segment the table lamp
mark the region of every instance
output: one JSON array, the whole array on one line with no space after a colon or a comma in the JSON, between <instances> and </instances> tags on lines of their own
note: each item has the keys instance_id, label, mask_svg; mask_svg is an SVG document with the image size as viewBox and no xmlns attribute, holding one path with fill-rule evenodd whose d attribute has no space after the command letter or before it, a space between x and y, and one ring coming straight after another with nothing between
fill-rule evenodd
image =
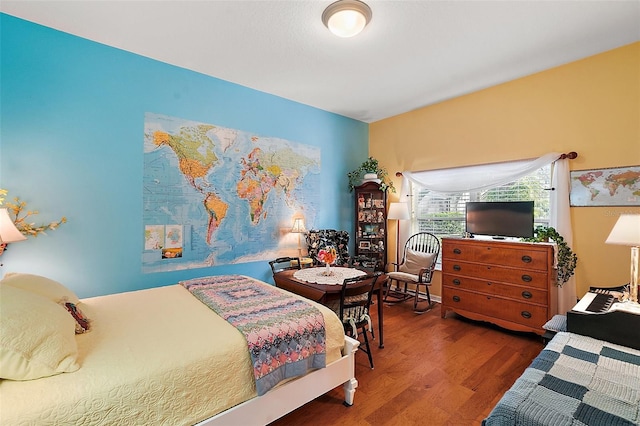
<instances>
[{"instance_id":1,"label":"table lamp","mask_svg":"<svg viewBox=\"0 0 640 426\"><path fill-rule=\"evenodd\" d=\"M8 243L23 241L27 239L16 227L13 221L10 217L6 208L0 208L0 255L3 253Z\"/></svg>"},{"instance_id":2,"label":"table lamp","mask_svg":"<svg viewBox=\"0 0 640 426\"><path fill-rule=\"evenodd\" d=\"M291 231L293 233L297 233L298 235L298 257L302 259L302 251L300 238L300 234L303 234L307 232L306 228L305 227L304 218L302 217L296 217L295 216L293 225Z\"/></svg>"},{"instance_id":3,"label":"table lamp","mask_svg":"<svg viewBox=\"0 0 640 426\"><path fill-rule=\"evenodd\" d=\"M640 246L640 214L621 214L606 241L607 244L614 244L631 246L630 287L629 301L634 304L638 304L638 291Z\"/></svg>"},{"instance_id":4,"label":"table lamp","mask_svg":"<svg viewBox=\"0 0 640 426\"><path fill-rule=\"evenodd\" d=\"M409 206L407 202L391 202L389 206L389 212L388 210L387 220L397 220L398 222L396 233L396 263L399 263L399 251L400 231L399 220L406 220L410 219L410 213Z\"/></svg>"}]
</instances>

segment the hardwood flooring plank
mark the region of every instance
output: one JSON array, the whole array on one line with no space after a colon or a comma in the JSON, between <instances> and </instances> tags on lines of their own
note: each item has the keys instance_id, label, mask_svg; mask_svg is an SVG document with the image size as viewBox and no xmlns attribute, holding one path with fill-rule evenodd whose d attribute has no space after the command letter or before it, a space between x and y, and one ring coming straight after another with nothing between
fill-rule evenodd
<instances>
[{"instance_id":1,"label":"hardwood flooring plank","mask_svg":"<svg viewBox=\"0 0 640 426\"><path fill-rule=\"evenodd\" d=\"M348 424L365 426L448 425L463 426L480 424L500 398L544 347L541 338L535 334L511 332L486 323L472 321L450 313L442 320L439 303L430 311L420 315L413 313L412 302L384 306L385 334L385 349L379 349L377 339L371 343L375 369L370 369L366 353L356 353L356 377L359 383L353 407L344 407L342 387L337 388L274 422L270 426L303 425L311 426ZM377 328L377 309L372 309L372 318Z\"/></svg>"}]
</instances>

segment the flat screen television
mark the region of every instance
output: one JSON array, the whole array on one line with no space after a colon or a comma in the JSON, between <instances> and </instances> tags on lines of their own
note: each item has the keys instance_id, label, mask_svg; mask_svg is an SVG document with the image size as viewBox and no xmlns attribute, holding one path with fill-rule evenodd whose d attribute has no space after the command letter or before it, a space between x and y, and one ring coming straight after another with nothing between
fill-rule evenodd
<instances>
[{"instance_id":1,"label":"flat screen television","mask_svg":"<svg viewBox=\"0 0 640 426\"><path fill-rule=\"evenodd\" d=\"M495 238L516 237L524 238L533 236L534 220L534 201L514 201L510 202L466 202L466 232L475 235L480 235L491 236Z\"/></svg>"}]
</instances>

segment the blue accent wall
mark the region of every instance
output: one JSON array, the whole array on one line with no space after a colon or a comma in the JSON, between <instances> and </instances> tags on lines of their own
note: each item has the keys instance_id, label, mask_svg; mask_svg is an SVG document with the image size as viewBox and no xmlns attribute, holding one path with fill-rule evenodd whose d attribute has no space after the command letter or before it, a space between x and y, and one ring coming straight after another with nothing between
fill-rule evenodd
<instances>
[{"instance_id":1,"label":"blue accent wall","mask_svg":"<svg viewBox=\"0 0 640 426\"><path fill-rule=\"evenodd\" d=\"M9 199L18 196L39 212L32 221L45 224L66 215L69 221L57 230L23 242L11 244L0 258L0 273L25 272L43 275L61 282L83 297L175 284L180 280L206 275L238 273L273 282L268 263L261 262L143 275L141 262L143 247L142 198L144 112L152 112L199 121L320 147L322 165L321 210L313 227L353 230L353 194L348 192L346 175L368 156L368 124L64 33L0 13L0 187L9 191Z\"/></svg>"}]
</instances>

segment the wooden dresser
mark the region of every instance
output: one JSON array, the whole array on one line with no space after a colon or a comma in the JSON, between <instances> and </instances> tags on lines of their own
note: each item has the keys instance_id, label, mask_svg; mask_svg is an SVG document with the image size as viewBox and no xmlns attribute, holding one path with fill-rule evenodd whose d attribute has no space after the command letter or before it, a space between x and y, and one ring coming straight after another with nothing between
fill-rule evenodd
<instances>
[{"instance_id":1,"label":"wooden dresser","mask_svg":"<svg viewBox=\"0 0 640 426\"><path fill-rule=\"evenodd\" d=\"M450 310L470 319L486 321L510 330L532 332L542 335L544 331L542 327L557 311L557 288L555 283L554 252L552 244L538 243L526 243L496 240L444 238L442 242L442 318Z\"/></svg>"}]
</instances>

